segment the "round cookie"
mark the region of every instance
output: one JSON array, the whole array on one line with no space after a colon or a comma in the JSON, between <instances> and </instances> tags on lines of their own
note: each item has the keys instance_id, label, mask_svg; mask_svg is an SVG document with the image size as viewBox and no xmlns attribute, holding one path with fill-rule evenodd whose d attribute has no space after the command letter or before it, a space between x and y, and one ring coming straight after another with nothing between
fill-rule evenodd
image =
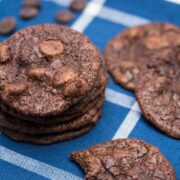
<instances>
[{"instance_id":1,"label":"round cookie","mask_svg":"<svg viewBox=\"0 0 180 180\"><path fill-rule=\"evenodd\" d=\"M72 131L66 132L61 134L45 135L47 136L42 135L36 136L32 136L14 131L7 128L0 127L0 131L12 139L16 141L24 142L29 143L41 145L46 145L56 143L73 139L82 135L88 132L93 126L92 125L90 126L84 127L84 128Z\"/></svg>"},{"instance_id":2,"label":"round cookie","mask_svg":"<svg viewBox=\"0 0 180 180\"><path fill-rule=\"evenodd\" d=\"M143 113L147 120L154 124L157 128L165 133L170 136L176 138L180 138L180 47L174 47L162 50L158 53L156 53L153 57L149 57L151 61L142 71L140 75L141 77L137 83L136 88L136 93L137 99L139 103Z\"/></svg>"},{"instance_id":3,"label":"round cookie","mask_svg":"<svg viewBox=\"0 0 180 180\"><path fill-rule=\"evenodd\" d=\"M87 94L92 88L99 71L101 63L103 60L102 56L95 46L89 41L89 39L82 34L67 27L56 25L45 24L43 25L37 25L26 28L16 33L1 44L0 48L6 49L4 53L6 54L3 60L0 64L0 97L2 101L22 114L42 117L44 116L60 114L74 104L81 100L85 94Z\"/></svg>"},{"instance_id":4,"label":"round cookie","mask_svg":"<svg viewBox=\"0 0 180 180\"><path fill-rule=\"evenodd\" d=\"M144 63L148 63L146 61L148 56L153 53L162 48L180 44L180 29L173 25L166 23L153 23L131 28L126 30L119 34L108 43L105 50L105 57L107 64L109 70L116 82L120 84L127 89L131 90L135 90L136 83L139 78L139 74Z\"/></svg>"},{"instance_id":5,"label":"round cookie","mask_svg":"<svg viewBox=\"0 0 180 180\"><path fill-rule=\"evenodd\" d=\"M173 168L170 163L161 153L156 147L141 140L135 139L119 139L111 141L101 144L95 145L87 149L77 152L73 152L71 156L74 161L80 165L86 174L84 179L91 179L102 180L106 179L108 180L119 179L123 180L132 179L136 179L143 180L141 179L151 180L166 179L171 180L175 180L176 176Z\"/></svg>"},{"instance_id":6,"label":"round cookie","mask_svg":"<svg viewBox=\"0 0 180 180\"><path fill-rule=\"evenodd\" d=\"M20 133L23 133L31 135L37 135L57 133L62 133L73 130L82 128L87 126L90 125L96 124L101 114L101 110L103 102L103 100L101 97L101 101L99 101L97 105L91 109L85 114L82 116L72 120L66 123L46 124L44 125L30 122L22 121L18 119L14 119L14 118L9 116L2 113L0 115L0 126L6 128L16 131Z\"/></svg>"}]
</instances>

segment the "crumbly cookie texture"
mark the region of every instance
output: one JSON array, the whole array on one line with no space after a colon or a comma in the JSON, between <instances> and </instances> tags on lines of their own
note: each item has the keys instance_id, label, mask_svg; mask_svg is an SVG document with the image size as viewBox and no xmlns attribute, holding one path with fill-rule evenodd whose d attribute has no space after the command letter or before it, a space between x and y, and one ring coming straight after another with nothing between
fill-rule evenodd
<instances>
[{"instance_id":1,"label":"crumbly cookie texture","mask_svg":"<svg viewBox=\"0 0 180 180\"><path fill-rule=\"evenodd\" d=\"M156 180L163 179L174 180L176 179L174 171L168 160L165 158L157 148L141 140L135 139L117 139L119 140L110 141L103 144L99 144L91 147L82 151L73 152L71 156L73 160L74 160L82 167L86 174L84 179L91 180L120 180L118 179L125 180L131 180L135 179L142 180L146 179L149 180Z\"/></svg>"},{"instance_id":2,"label":"crumbly cookie texture","mask_svg":"<svg viewBox=\"0 0 180 180\"><path fill-rule=\"evenodd\" d=\"M141 79L137 82L136 93L137 99L143 112L143 113L147 120L154 124L157 128L165 133L170 136L176 138L180 138L180 69L180 47L166 48L158 52L151 58L151 62L142 70L141 75Z\"/></svg>"}]
</instances>

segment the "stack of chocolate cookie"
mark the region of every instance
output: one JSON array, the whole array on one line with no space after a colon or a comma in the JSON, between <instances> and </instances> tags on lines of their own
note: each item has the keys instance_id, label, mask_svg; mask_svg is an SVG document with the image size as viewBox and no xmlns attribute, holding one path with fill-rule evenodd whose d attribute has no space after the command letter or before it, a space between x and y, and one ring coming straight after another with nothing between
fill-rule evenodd
<instances>
[{"instance_id":1,"label":"stack of chocolate cookie","mask_svg":"<svg viewBox=\"0 0 180 180\"><path fill-rule=\"evenodd\" d=\"M0 95L1 101L0 105L1 109L0 120L0 130L14 140L29 142L37 144L49 144L74 138L88 132L98 120L101 114L104 97L104 92L107 82L107 75L103 58L101 54L93 44L89 40L86 36L69 28L56 25L45 24L28 27L16 33L4 42L0 44Z\"/></svg>"},{"instance_id":2,"label":"stack of chocolate cookie","mask_svg":"<svg viewBox=\"0 0 180 180\"><path fill-rule=\"evenodd\" d=\"M166 23L152 23L150 24L144 25L128 29L119 34L108 43L105 52L108 68L115 80L128 90L132 90L136 92L136 95L144 116L160 130L169 135L176 138L180 138L180 66L180 30L177 26Z\"/></svg>"}]
</instances>

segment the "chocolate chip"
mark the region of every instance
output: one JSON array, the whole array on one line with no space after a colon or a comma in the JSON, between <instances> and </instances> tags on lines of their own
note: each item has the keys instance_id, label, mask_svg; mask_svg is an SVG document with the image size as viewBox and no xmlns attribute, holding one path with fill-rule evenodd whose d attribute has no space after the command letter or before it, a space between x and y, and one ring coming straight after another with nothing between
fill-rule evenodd
<instances>
[{"instance_id":1,"label":"chocolate chip","mask_svg":"<svg viewBox=\"0 0 180 180\"><path fill-rule=\"evenodd\" d=\"M61 70L56 73L55 74L53 80L53 84L56 86L60 86L73 82L75 82L77 77L78 77L79 73L79 72L72 68L67 68L63 67L65 68L61 68Z\"/></svg>"},{"instance_id":2,"label":"chocolate chip","mask_svg":"<svg viewBox=\"0 0 180 180\"><path fill-rule=\"evenodd\" d=\"M83 0L73 0L70 5L69 8L74 11L82 11L86 6L86 2Z\"/></svg>"},{"instance_id":3,"label":"chocolate chip","mask_svg":"<svg viewBox=\"0 0 180 180\"><path fill-rule=\"evenodd\" d=\"M76 87L76 83L72 83L68 85L64 88L64 95L67 96L75 97L79 95L79 88Z\"/></svg>"},{"instance_id":4,"label":"chocolate chip","mask_svg":"<svg viewBox=\"0 0 180 180\"><path fill-rule=\"evenodd\" d=\"M41 79L45 76L47 70L44 68L31 68L28 72L28 77L34 79L40 80Z\"/></svg>"},{"instance_id":5,"label":"chocolate chip","mask_svg":"<svg viewBox=\"0 0 180 180\"><path fill-rule=\"evenodd\" d=\"M30 19L34 17L38 14L38 9L33 7L23 7L20 12L20 17L23 19Z\"/></svg>"},{"instance_id":6,"label":"chocolate chip","mask_svg":"<svg viewBox=\"0 0 180 180\"><path fill-rule=\"evenodd\" d=\"M38 8L38 10L41 6L41 4L40 0L23 0L23 5L22 3L23 7L29 7Z\"/></svg>"},{"instance_id":7,"label":"chocolate chip","mask_svg":"<svg viewBox=\"0 0 180 180\"><path fill-rule=\"evenodd\" d=\"M16 21L14 17L7 17L3 19L0 21L0 34L4 34L3 35L7 34L11 32L15 29L16 25Z\"/></svg>"},{"instance_id":8,"label":"chocolate chip","mask_svg":"<svg viewBox=\"0 0 180 180\"><path fill-rule=\"evenodd\" d=\"M20 95L27 89L27 85L23 83L19 83L15 84L9 84L5 86L4 93L9 96L10 94L10 96L13 95Z\"/></svg>"},{"instance_id":9,"label":"chocolate chip","mask_svg":"<svg viewBox=\"0 0 180 180\"><path fill-rule=\"evenodd\" d=\"M57 13L56 17L56 21L61 23L65 23L69 22L73 19L73 15L70 11L66 10L62 11L61 11Z\"/></svg>"},{"instance_id":10,"label":"chocolate chip","mask_svg":"<svg viewBox=\"0 0 180 180\"><path fill-rule=\"evenodd\" d=\"M169 45L169 43L168 41L165 37L161 36L163 37L159 36L155 37L157 36L154 36L146 38L144 42L146 47L149 49L156 49L165 47Z\"/></svg>"},{"instance_id":11,"label":"chocolate chip","mask_svg":"<svg viewBox=\"0 0 180 180\"><path fill-rule=\"evenodd\" d=\"M64 52L64 47L60 40L47 39L47 40L42 41L39 46L42 53L49 57L56 57L58 56Z\"/></svg>"},{"instance_id":12,"label":"chocolate chip","mask_svg":"<svg viewBox=\"0 0 180 180\"><path fill-rule=\"evenodd\" d=\"M6 45L0 44L0 63L3 63L9 60L10 58L10 51L8 46Z\"/></svg>"}]
</instances>

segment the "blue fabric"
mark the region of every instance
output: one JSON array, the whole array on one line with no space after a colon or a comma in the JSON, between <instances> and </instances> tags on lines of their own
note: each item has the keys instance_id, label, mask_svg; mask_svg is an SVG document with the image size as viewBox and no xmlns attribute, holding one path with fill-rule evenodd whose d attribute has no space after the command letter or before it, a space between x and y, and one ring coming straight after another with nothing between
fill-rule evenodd
<instances>
[{"instance_id":1,"label":"blue fabric","mask_svg":"<svg viewBox=\"0 0 180 180\"><path fill-rule=\"evenodd\" d=\"M73 140L46 146L41 146L14 142L7 137L1 134L0 137L0 180L15 179L54 179L49 175L45 175L47 170L45 164L46 164L54 170L48 173L57 174L58 170L63 170L82 178L85 176L80 168L70 160L69 156L72 151L84 149L94 144L100 143L111 140L131 110L131 105L130 107L126 105L126 99L123 99L117 103L108 100L108 97L104 104L103 112L104 112L99 122L89 133ZM163 0L128 0L124 1L118 0L106 0L106 1L102 8L106 7L120 12L124 12L132 16L144 18L150 21L167 21L179 25L180 10L180 6ZM180 179L180 141L167 136L159 131L153 126L145 120L144 116L140 116L137 123L128 136L142 139L158 147L161 151L170 161L176 171L177 179ZM63 4L61 0L47 1L42 1L43 7L38 16L31 20L25 21L19 18L19 13L21 1L17 0L2 0L0 3L0 18L11 15L17 18L17 30L18 30L33 24L51 23L55 23L54 16L57 11L66 8ZM115 23L115 21L111 21L99 15L97 15L89 25L85 29L83 33L87 35L98 47L102 52L104 49L106 44L113 36L127 27L122 23ZM122 95L127 95L127 100L132 100L132 106L135 101L134 93L126 90L118 85L110 78L108 88ZM73 22L67 25L70 26L79 19L82 13L77 13ZM0 36L0 42L9 36ZM18 166L17 164L20 158L24 161ZM20 155L16 160L12 160L17 154ZM8 154L6 150L3 153L3 148L10 150ZM34 162L29 166L26 164L28 163ZM38 169L39 166L45 167L41 169ZM61 177L55 179L66 179ZM15 151L16 155L12 155ZM116 19L118 17L111 17ZM98 3L101 0L97 0ZM33 170L32 167L36 167ZM32 160L37 160L36 162Z\"/></svg>"}]
</instances>

